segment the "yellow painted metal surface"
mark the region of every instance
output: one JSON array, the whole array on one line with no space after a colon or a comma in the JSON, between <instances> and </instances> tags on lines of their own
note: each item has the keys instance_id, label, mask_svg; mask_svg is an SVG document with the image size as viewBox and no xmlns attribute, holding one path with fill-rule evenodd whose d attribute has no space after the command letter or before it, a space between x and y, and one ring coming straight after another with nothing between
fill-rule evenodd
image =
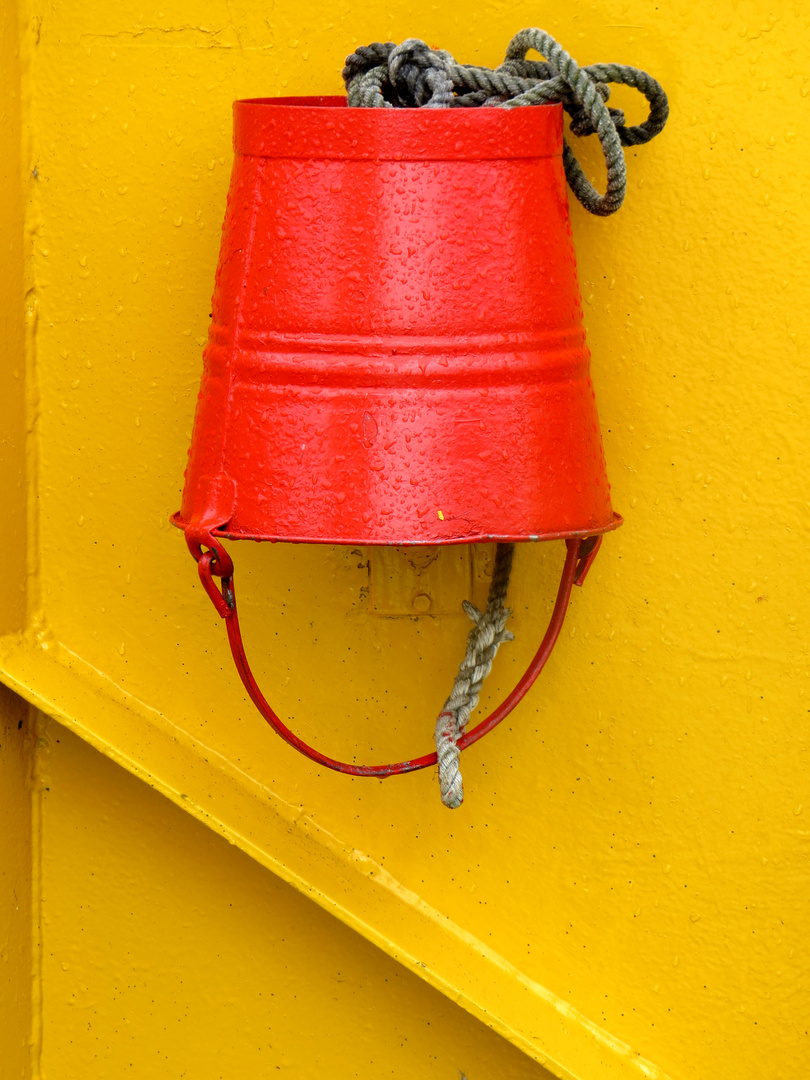
<instances>
[{"instance_id":1,"label":"yellow painted metal surface","mask_svg":"<svg viewBox=\"0 0 810 1080\"><path fill-rule=\"evenodd\" d=\"M9 1080L26 1080L30 1075L30 1047L33 979L32 920L32 872L33 864L31 806L29 791L31 740L29 727L26 723L30 707L4 687L0 686L0 834L0 1050L1 1074Z\"/></svg>"},{"instance_id":2,"label":"yellow painted metal surface","mask_svg":"<svg viewBox=\"0 0 810 1080\"><path fill-rule=\"evenodd\" d=\"M27 558L28 554L25 467L27 445L25 400L26 374L25 325L33 326L33 310L25 293L26 255L30 248L25 242L25 195L28 188L23 176L23 159L28 142L22 130L21 41L16 5L11 3L0 6L0 126L3 131L0 158L0 504L3 508L6 583L0 598L0 634L21 630L25 624Z\"/></svg>"},{"instance_id":3,"label":"yellow painted metal surface","mask_svg":"<svg viewBox=\"0 0 810 1080\"><path fill-rule=\"evenodd\" d=\"M27 629L0 639L5 681L232 841L561 1077L804 1078L808 1055L807 599L796 579L807 527L807 202L804 198L810 83L805 61L810 16L798 5L777 10L758 0L699 8L680 0L655 8L638 0L538 11L535 5L277 4L177 0L164 6L71 2L24 11L25 98L31 144L30 210L36 323L29 344L31 506ZM230 101L243 96L339 92L342 57L359 42L420 36L468 61L497 62L512 32L540 21L582 61L618 60L650 69L669 90L674 114L662 138L630 155L627 207L607 222L571 212L613 499L627 524L607 539L540 684L503 727L465 754L466 804L454 815L440 806L431 774L371 783L317 770L273 738L245 701L216 618L167 514L177 508L198 380L230 160ZM283 716L335 756L393 758L423 752L464 644L466 619L460 613L391 618L374 608L368 550L233 544L250 661ZM518 550L512 594L516 642L501 650L481 707L501 696L531 656L548 611L562 550L541 544ZM589 169L599 175L597 147L579 148ZM403 559L401 595L412 599L410 570ZM10 604L21 582L2 579ZM617 91L633 119L642 107Z\"/></svg>"},{"instance_id":4,"label":"yellow painted metal surface","mask_svg":"<svg viewBox=\"0 0 810 1080\"><path fill-rule=\"evenodd\" d=\"M89 1077L192 1077L197 1080L285 1075L307 1080L392 1076L408 1080L465 1075L471 1080L551 1080L551 1075L437 992L239 851L53 722L41 730L37 772L41 778L43 967L41 1075L62 1080L85 1080Z\"/></svg>"}]
</instances>

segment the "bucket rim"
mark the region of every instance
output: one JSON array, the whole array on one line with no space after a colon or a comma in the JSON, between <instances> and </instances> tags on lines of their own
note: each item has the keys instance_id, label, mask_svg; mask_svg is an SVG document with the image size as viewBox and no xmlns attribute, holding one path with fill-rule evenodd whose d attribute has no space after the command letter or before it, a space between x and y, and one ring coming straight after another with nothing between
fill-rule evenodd
<instances>
[{"instance_id":1,"label":"bucket rim","mask_svg":"<svg viewBox=\"0 0 810 1080\"><path fill-rule=\"evenodd\" d=\"M603 535L620 527L624 520L620 514L613 512L612 519L607 523L582 529L548 531L536 534L520 533L485 533L473 535L384 540L364 538L344 538L297 535L267 535L240 533L231 530L226 526L209 529L210 535L219 539L234 540L249 540L259 542L330 545L334 546L391 547L425 547L470 544L535 542L584 538ZM170 519L172 525L184 532L192 524L190 519L183 520L181 511L177 511Z\"/></svg>"},{"instance_id":2,"label":"bucket rim","mask_svg":"<svg viewBox=\"0 0 810 1080\"><path fill-rule=\"evenodd\" d=\"M380 108L348 108L345 96L289 96L239 99L233 102L234 131L233 144L236 155L286 159L402 161L466 161L561 158L563 147L563 108L559 103L511 109L489 108L460 109Z\"/></svg>"},{"instance_id":3,"label":"bucket rim","mask_svg":"<svg viewBox=\"0 0 810 1080\"><path fill-rule=\"evenodd\" d=\"M343 95L289 95L285 96L265 96L235 99L233 105L283 106L331 109L336 108L348 108L347 98ZM520 109L489 109L479 108L467 110L449 109L428 109L411 107L390 109L363 110L364 114L368 113L378 116L389 116L395 114L406 114L423 116L435 116L462 115L479 116L490 113L498 115L509 115L519 113ZM543 102L531 106L532 109L548 109L562 111L562 105L557 102Z\"/></svg>"}]
</instances>

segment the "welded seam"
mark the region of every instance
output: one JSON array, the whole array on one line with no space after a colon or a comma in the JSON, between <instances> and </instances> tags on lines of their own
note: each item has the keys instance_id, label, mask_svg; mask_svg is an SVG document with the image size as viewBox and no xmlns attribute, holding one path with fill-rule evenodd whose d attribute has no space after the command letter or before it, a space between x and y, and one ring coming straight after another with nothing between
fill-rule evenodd
<instances>
[{"instance_id":1,"label":"welded seam","mask_svg":"<svg viewBox=\"0 0 810 1080\"><path fill-rule=\"evenodd\" d=\"M37 360L38 322L37 268L34 241L42 226L43 221L40 204L37 156L35 82L36 50L40 40L43 17L32 15L28 2L20 4L21 124L21 187L26 196L24 215L24 313L25 445L26 533L26 627L44 628L40 563L40 522L38 488L40 456L39 437L40 396Z\"/></svg>"}]
</instances>

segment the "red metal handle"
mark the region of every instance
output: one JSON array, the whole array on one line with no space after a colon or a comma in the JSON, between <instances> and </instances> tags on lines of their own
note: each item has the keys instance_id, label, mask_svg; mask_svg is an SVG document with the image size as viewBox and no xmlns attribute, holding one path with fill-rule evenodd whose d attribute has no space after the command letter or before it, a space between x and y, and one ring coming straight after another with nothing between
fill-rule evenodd
<instances>
[{"instance_id":1,"label":"red metal handle","mask_svg":"<svg viewBox=\"0 0 810 1080\"><path fill-rule=\"evenodd\" d=\"M255 680L245 654L239 625L230 558L221 559L219 552L223 550L217 541L213 549L202 553L197 561L201 581L220 615L225 619L229 642L235 664L247 692L259 712L281 738L305 756L326 767L349 775L382 778L416 771L437 764L436 751L421 757L391 764L371 766L358 766L331 758L311 747L286 727L265 699ZM527 693L545 665L561 631L573 585L582 583L601 543L601 536L566 540L567 553L552 615L540 647L520 680L505 700L491 714L458 740L459 749L464 749L483 737L504 719ZM221 592L213 578L220 577L222 581Z\"/></svg>"}]
</instances>

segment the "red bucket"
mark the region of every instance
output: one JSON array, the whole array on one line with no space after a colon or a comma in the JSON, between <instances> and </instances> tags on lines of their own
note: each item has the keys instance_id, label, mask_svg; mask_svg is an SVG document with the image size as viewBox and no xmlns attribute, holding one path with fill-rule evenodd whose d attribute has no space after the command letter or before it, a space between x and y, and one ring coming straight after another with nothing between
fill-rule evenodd
<instances>
[{"instance_id":1,"label":"red bucket","mask_svg":"<svg viewBox=\"0 0 810 1080\"><path fill-rule=\"evenodd\" d=\"M511 109L348 109L342 97L236 101L233 169L213 301L213 313L180 513L174 516L194 549L211 536L281 541L405 545L591 536L615 528L584 334L562 159L562 106Z\"/></svg>"}]
</instances>

